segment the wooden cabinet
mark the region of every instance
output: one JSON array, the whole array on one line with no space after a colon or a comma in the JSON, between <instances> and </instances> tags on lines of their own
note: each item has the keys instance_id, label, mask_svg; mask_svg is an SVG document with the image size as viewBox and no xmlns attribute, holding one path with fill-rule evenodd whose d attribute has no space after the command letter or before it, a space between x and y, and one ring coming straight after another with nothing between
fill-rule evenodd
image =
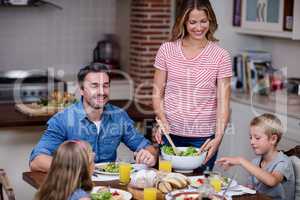
<instances>
[{"instance_id":1,"label":"wooden cabinet","mask_svg":"<svg viewBox=\"0 0 300 200\"><path fill-rule=\"evenodd\" d=\"M235 28L237 33L248 34L261 36L265 36L287 38L296 40L300 40L300 0L293 0L294 1L292 9L293 11L293 21L289 17L287 21L283 10L289 6L292 0L233 0L236 1L240 1L242 5L241 8L241 12L233 12L236 13L241 13L241 26ZM289 21L292 31L288 31L284 30L284 22Z\"/></svg>"}]
</instances>

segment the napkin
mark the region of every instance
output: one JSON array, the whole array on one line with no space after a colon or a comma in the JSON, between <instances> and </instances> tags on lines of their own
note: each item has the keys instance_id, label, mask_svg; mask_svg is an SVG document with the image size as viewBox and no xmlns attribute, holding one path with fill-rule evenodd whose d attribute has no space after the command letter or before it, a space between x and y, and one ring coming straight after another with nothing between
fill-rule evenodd
<instances>
[{"instance_id":1,"label":"napkin","mask_svg":"<svg viewBox=\"0 0 300 200\"><path fill-rule=\"evenodd\" d=\"M232 196L234 196L246 194L255 194L256 192L256 191L247 187L240 185L236 185L238 186L230 187L229 186L227 193L226 191L226 196L228 200L230 200ZM223 190L217 194L222 195L223 195L224 190Z\"/></svg>"}]
</instances>

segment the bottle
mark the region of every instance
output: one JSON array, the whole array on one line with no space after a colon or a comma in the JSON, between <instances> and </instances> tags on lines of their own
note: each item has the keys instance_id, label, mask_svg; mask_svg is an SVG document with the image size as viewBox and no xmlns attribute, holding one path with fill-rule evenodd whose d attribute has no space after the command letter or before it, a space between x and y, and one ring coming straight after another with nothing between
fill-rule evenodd
<instances>
[{"instance_id":1,"label":"bottle","mask_svg":"<svg viewBox=\"0 0 300 200\"><path fill-rule=\"evenodd\" d=\"M210 194L214 193L214 190L212 186L210 185L209 180L210 172L208 166L204 172L203 172L205 179L204 177L204 181L203 185L198 188L198 192L201 194L202 198L202 200L209 200L210 198L209 199Z\"/></svg>"}]
</instances>

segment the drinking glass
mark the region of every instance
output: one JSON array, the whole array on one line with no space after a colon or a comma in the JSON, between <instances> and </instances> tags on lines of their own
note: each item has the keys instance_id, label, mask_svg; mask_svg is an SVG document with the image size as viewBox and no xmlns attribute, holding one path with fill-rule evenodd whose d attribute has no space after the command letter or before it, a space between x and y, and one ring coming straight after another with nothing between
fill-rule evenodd
<instances>
[{"instance_id":1,"label":"drinking glass","mask_svg":"<svg viewBox=\"0 0 300 200\"><path fill-rule=\"evenodd\" d=\"M130 179L131 168L131 164L129 163L121 162L119 165L119 174L120 184L125 185L129 183Z\"/></svg>"},{"instance_id":2,"label":"drinking glass","mask_svg":"<svg viewBox=\"0 0 300 200\"><path fill-rule=\"evenodd\" d=\"M157 194L157 189L155 188L144 188L144 200L156 200Z\"/></svg>"},{"instance_id":3,"label":"drinking glass","mask_svg":"<svg viewBox=\"0 0 300 200\"><path fill-rule=\"evenodd\" d=\"M171 161L167 160L159 160L159 169L160 171L171 172L172 170L172 165Z\"/></svg>"}]
</instances>

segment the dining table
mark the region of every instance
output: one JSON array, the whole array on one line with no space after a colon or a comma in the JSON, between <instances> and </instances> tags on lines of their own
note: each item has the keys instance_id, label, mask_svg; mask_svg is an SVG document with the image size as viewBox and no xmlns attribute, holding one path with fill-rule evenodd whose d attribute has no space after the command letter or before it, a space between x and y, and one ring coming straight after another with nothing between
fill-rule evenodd
<instances>
[{"instance_id":1,"label":"dining table","mask_svg":"<svg viewBox=\"0 0 300 200\"><path fill-rule=\"evenodd\" d=\"M22 176L24 181L30 185L37 189L40 187L44 180L46 176L46 173L34 171L34 172L29 171L27 172L23 172L23 174ZM110 180L108 181L94 181L94 185L97 186L108 186L112 188L115 188L123 190L128 191L128 187L125 185L120 184L119 180ZM272 199L260 193L256 192L256 194L246 194L238 196L233 196L232 199L235 200L270 200ZM198 174L192 174L195 175L200 175ZM139 200L141 199L136 199Z\"/></svg>"}]
</instances>

